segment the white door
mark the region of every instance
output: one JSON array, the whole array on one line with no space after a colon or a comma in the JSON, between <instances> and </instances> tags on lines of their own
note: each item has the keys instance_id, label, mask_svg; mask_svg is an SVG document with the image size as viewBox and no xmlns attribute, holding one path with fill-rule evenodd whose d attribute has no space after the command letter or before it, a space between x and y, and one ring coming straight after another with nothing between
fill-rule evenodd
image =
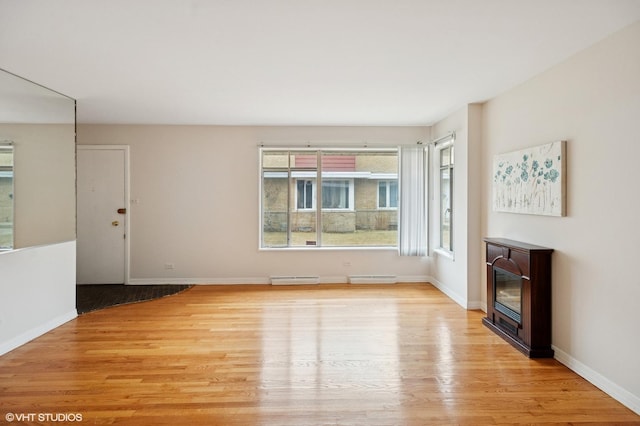
<instances>
[{"instance_id":1,"label":"white door","mask_svg":"<svg viewBox=\"0 0 640 426\"><path fill-rule=\"evenodd\" d=\"M76 280L78 284L125 284L126 252L126 236L127 202L126 179L128 148L120 146L77 146L77 275Z\"/></svg>"}]
</instances>

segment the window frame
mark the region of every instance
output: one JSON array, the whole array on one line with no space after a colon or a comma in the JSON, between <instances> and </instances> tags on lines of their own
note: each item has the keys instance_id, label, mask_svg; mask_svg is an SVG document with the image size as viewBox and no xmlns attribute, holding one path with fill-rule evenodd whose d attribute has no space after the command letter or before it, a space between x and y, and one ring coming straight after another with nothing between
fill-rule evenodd
<instances>
[{"instance_id":1,"label":"window frame","mask_svg":"<svg viewBox=\"0 0 640 426\"><path fill-rule=\"evenodd\" d=\"M356 213L359 211L357 197L357 182L366 175L368 179L376 180L376 191L375 200L377 204L377 180L399 180L398 170L388 172L366 171L358 171L348 172L343 176L340 171L322 171L322 164L321 159L324 155L329 156L333 153L354 153L354 155L370 153L375 154L389 154L394 156L397 164L399 157L399 147L390 145L382 147L343 147L329 146L325 147L275 146L264 147L262 144L259 148L259 189L258 193L259 201L259 227L258 250L397 250L397 237L394 243L388 244L381 240L369 245L324 245L322 241L323 227L323 213L342 212ZM293 232L289 214L286 220L287 235L286 240L281 244L277 242L273 244L265 242L265 236L267 232L264 227L267 220L265 214L270 212L265 206L265 189L266 179L280 174L286 175L289 182L287 194L290 203L289 212L315 213L317 239L306 245L294 244L292 237ZM318 204L322 198L322 188L318 188L318 180L341 181L348 182L349 202L349 208L318 208ZM295 182L299 179L310 180L313 186L313 208L298 209L297 205L298 199L297 186ZM316 154L318 158L317 167L294 167L292 156L307 153L311 156ZM267 167L263 164L265 160L265 153L270 151L288 156L287 165ZM395 207L387 210L398 211ZM394 219L393 224L400 219Z\"/></svg>"},{"instance_id":2,"label":"window frame","mask_svg":"<svg viewBox=\"0 0 640 426\"><path fill-rule=\"evenodd\" d=\"M331 181L332 182L338 182L347 183L347 187L348 193L346 197L347 199L348 207L344 208L340 207L324 207L324 205L321 206L321 210L324 212L342 212L355 211L355 199L354 188L355 190L354 178L336 178L332 177L332 178L323 179L322 186L323 195L324 197L324 191L326 191L325 182ZM324 198L323 198L322 203L324 203Z\"/></svg>"},{"instance_id":3,"label":"window frame","mask_svg":"<svg viewBox=\"0 0 640 426\"><path fill-rule=\"evenodd\" d=\"M399 190L398 179L393 180L391 179L378 179L377 204L377 210L398 210L399 194ZM386 206L380 206L380 185L384 183L385 185L385 200ZM396 195L395 206L390 205L391 203L391 187L394 182L396 186Z\"/></svg>"},{"instance_id":4,"label":"window frame","mask_svg":"<svg viewBox=\"0 0 640 426\"><path fill-rule=\"evenodd\" d=\"M296 212L297 211L306 211L311 212L316 210L316 179L312 178L294 178L296 183L295 197L294 202ZM311 207L298 207L300 193L298 189L298 183L302 181L305 182L305 187L307 182L311 183ZM306 198L307 194L305 194L305 202Z\"/></svg>"},{"instance_id":5,"label":"window frame","mask_svg":"<svg viewBox=\"0 0 640 426\"><path fill-rule=\"evenodd\" d=\"M436 145L436 153L435 157L437 162L436 172L437 176L438 216L438 241L436 251L453 258L455 252L454 237L455 233L454 220L455 204L454 206L455 170L455 151L454 144L455 138L451 139L443 143ZM447 208L449 214L448 247L444 243L445 223L444 216L446 213L442 204L442 179L443 171L448 171L449 177L448 189L449 195L449 200ZM443 165L443 151L449 150L449 161Z\"/></svg>"}]
</instances>

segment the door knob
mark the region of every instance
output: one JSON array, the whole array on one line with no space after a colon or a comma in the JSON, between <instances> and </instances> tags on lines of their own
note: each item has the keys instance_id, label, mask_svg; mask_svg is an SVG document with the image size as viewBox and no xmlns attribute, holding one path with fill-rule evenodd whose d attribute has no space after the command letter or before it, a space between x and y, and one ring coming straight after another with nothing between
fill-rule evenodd
<instances>
[{"instance_id":1,"label":"door knob","mask_svg":"<svg viewBox=\"0 0 640 426\"><path fill-rule=\"evenodd\" d=\"M117 221L113 221L112 224L112 226L118 226L119 224L119 222Z\"/></svg>"}]
</instances>

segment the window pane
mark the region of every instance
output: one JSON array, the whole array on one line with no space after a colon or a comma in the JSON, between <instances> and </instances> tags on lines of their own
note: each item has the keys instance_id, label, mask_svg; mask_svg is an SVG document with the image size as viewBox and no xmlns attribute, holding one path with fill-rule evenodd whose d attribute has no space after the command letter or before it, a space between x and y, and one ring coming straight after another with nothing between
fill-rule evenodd
<instances>
[{"instance_id":1,"label":"window pane","mask_svg":"<svg viewBox=\"0 0 640 426\"><path fill-rule=\"evenodd\" d=\"M383 208L387 207L387 183L386 181L382 181L380 182L379 183L379 189L378 196L379 200L378 207Z\"/></svg>"},{"instance_id":2,"label":"window pane","mask_svg":"<svg viewBox=\"0 0 640 426\"><path fill-rule=\"evenodd\" d=\"M324 152L321 157L322 167L322 171L323 173L327 172L344 173L352 172L356 170L356 155L352 152L346 152L338 151L336 152Z\"/></svg>"},{"instance_id":3,"label":"window pane","mask_svg":"<svg viewBox=\"0 0 640 426\"><path fill-rule=\"evenodd\" d=\"M450 151L450 147L446 148L444 148L440 150L440 165L443 166L448 166L450 163L450 156L451 158Z\"/></svg>"},{"instance_id":4,"label":"window pane","mask_svg":"<svg viewBox=\"0 0 640 426\"><path fill-rule=\"evenodd\" d=\"M322 156L322 176L324 180L322 188L323 208L321 216L322 224L322 246L397 246L397 209L390 209L390 181L397 181L398 163L397 151L363 151L324 152ZM379 203L386 208L381 211Z\"/></svg>"},{"instance_id":5,"label":"window pane","mask_svg":"<svg viewBox=\"0 0 640 426\"><path fill-rule=\"evenodd\" d=\"M289 165L289 153L286 151L263 151L262 156L262 165L263 169L288 169Z\"/></svg>"},{"instance_id":6,"label":"window pane","mask_svg":"<svg viewBox=\"0 0 640 426\"><path fill-rule=\"evenodd\" d=\"M263 240L262 245L266 247L278 247L287 245L287 211L288 185L287 172L263 172L262 195L262 222Z\"/></svg>"},{"instance_id":7,"label":"window pane","mask_svg":"<svg viewBox=\"0 0 640 426\"><path fill-rule=\"evenodd\" d=\"M389 198L389 206L395 208L399 207L398 206L398 185L397 180L395 181L391 181L390 183Z\"/></svg>"},{"instance_id":8,"label":"window pane","mask_svg":"<svg viewBox=\"0 0 640 426\"><path fill-rule=\"evenodd\" d=\"M309 209L313 208L313 182L309 180L308 180L304 182L304 184L305 204L304 205L305 208Z\"/></svg>"},{"instance_id":9,"label":"window pane","mask_svg":"<svg viewBox=\"0 0 640 426\"><path fill-rule=\"evenodd\" d=\"M451 196L451 187L452 169L446 168L440 170L440 212L441 236L440 234L441 247L447 250L452 250L451 237L451 215L452 211Z\"/></svg>"},{"instance_id":10,"label":"window pane","mask_svg":"<svg viewBox=\"0 0 640 426\"><path fill-rule=\"evenodd\" d=\"M315 200L316 192L315 188L316 182L316 171L306 173L312 179L293 179L297 188L297 199L298 209L292 209L289 214L289 218L291 231L290 235L289 246L313 246L317 243Z\"/></svg>"},{"instance_id":11,"label":"window pane","mask_svg":"<svg viewBox=\"0 0 640 426\"><path fill-rule=\"evenodd\" d=\"M349 181L333 181L323 180L322 189L322 200L323 198L322 207L324 209L350 209L349 200Z\"/></svg>"},{"instance_id":12,"label":"window pane","mask_svg":"<svg viewBox=\"0 0 640 426\"><path fill-rule=\"evenodd\" d=\"M297 187L297 209L301 209L305 208L304 199L305 199L304 194L304 187L305 181L303 180L298 180L296 185Z\"/></svg>"},{"instance_id":13,"label":"window pane","mask_svg":"<svg viewBox=\"0 0 640 426\"><path fill-rule=\"evenodd\" d=\"M291 152L291 169L308 169L317 170L317 151L304 151L302 152Z\"/></svg>"}]
</instances>

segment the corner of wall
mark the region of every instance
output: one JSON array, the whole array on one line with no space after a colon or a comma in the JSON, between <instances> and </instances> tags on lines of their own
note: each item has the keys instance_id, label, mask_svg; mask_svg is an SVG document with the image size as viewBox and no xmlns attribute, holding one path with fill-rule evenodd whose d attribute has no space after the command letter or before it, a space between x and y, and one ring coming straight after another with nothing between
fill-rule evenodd
<instances>
[{"instance_id":1,"label":"corner of wall","mask_svg":"<svg viewBox=\"0 0 640 426\"><path fill-rule=\"evenodd\" d=\"M75 240L61 243L15 250L0 254L0 268L3 273L3 284L8 283L3 292L3 297L0 301L0 355L14 349L76 317L75 300L75 267L76 245Z\"/></svg>"}]
</instances>

